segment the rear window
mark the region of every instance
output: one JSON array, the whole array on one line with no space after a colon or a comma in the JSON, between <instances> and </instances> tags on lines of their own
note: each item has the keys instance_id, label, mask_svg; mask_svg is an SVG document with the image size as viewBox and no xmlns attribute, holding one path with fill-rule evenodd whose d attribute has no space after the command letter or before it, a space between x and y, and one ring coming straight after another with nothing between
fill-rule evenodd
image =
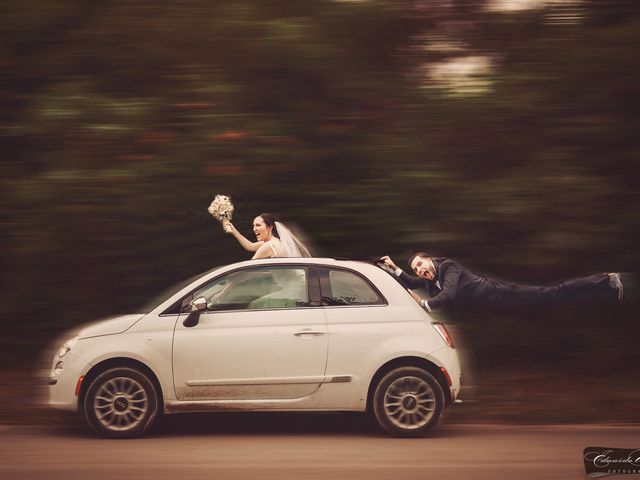
<instances>
[{"instance_id":1,"label":"rear window","mask_svg":"<svg viewBox=\"0 0 640 480\"><path fill-rule=\"evenodd\" d=\"M375 289L364 279L358 275L352 272L344 270L329 270L328 278L329 280L330 291L327 296L323 291L323 303L326 305L372 305L385 303Z\"/></svg>"}]
</instances>

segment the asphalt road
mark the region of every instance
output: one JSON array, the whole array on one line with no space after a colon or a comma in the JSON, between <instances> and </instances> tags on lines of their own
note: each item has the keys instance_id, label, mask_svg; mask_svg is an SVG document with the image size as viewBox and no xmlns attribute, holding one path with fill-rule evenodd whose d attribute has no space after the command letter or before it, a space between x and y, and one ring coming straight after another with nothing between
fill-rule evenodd
<instances>
[{"instance_id":1,"label":"asphalt road","mask_svg":"<svg viewBox=\"0 0 640 480\"><path fill-rule=\"evenodd\" d=\"M422 439L395 439L386 437L370 426L365 416L343 414L324 415L231 413L227 414L188 415L166 417L158 429L145 438L132 440L103 440L95 437L78 424L61 421L45 426L0 426L0 479L92 480L159 479L301 479L305 478L358 479L439 479L586 479L581 453L586 446L640 448L640 426L534 426L452 425L442 424L431 437Z\"/></svg>"}]
</instances>

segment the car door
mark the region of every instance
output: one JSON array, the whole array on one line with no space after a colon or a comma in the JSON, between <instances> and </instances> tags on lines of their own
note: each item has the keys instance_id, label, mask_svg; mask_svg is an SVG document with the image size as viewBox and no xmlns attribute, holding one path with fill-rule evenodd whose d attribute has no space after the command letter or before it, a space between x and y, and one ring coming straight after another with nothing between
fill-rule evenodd
<instances>
[{"instance_id":1,"label":"car door","mask_svg":"<svg viewBox=\"0 0 640 480\"><path fill-rule=\"evenodd\" d=\"M174 333L173 358L175 392L178 400L240 400L300 398L313 393L323 381L327 357L327 336L326 324L321 306L317 273L311 265L281 265L243 268L223 275L205 284L183 300L183 308ZM208 306L200 315L198 325L186 328L183 323L189 312L189 300L204 296Z\"/></svg>"},{"instance_id":2,"label":"car door","mask_svg":"<svg viewBox=\"0 0 640 480\"><path fill-rule=\"evenodd\" d=\"M323 267L319 269L323 303L328 326L328 332L330 339L326 376L329 386L334 387L340 383L333 383L332 379L339 378L341 382L360 381L370 366L368 359L375 354L377 346L394 336L399 326L390 322L388 303L379 291L369 280L359 273L349 269L334 267Z\"/></svg>"}]
</instances>

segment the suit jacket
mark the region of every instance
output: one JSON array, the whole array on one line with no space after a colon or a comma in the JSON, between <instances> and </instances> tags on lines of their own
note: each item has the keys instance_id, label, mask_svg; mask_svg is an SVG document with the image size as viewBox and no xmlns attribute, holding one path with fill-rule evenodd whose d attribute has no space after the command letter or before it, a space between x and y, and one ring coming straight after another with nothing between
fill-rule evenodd
<instances>
[{"instance_id":1,"label":"suit jacket","mask_svg":"<svg viewBox=\"0 0 640 480\"><path fill-rule=\"evenodd\" d=\"M464 268L452 260L443 257L433 259L437 274L437 280L441 288L436 287L436 281L430 281L420 277L408 275L404 272L398 277L409 289L426 288L432 296L428 301L429 307L433 310L446 305L493 304L500 301L500 290L498 282L479 276Z\"/></svg>"}]
</instances>

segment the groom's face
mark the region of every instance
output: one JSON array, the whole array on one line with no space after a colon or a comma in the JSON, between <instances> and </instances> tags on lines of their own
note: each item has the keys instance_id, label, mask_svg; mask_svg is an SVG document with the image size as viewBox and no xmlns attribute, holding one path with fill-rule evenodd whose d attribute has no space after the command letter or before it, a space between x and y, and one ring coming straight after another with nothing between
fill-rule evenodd
<instances>
[{"instance_id":1,"label":"groom's face","mask_svg":"<svg viewBox=\"0 0 640 480\"><path fill-rule=\"evenodd\" d=\"M435 279L433 272L427 268L428 263L430 259L427 257L422 256L418 256L413 259L411 266L412 270L420 277L432 281Z\"/></svg>"}]
</instances>

